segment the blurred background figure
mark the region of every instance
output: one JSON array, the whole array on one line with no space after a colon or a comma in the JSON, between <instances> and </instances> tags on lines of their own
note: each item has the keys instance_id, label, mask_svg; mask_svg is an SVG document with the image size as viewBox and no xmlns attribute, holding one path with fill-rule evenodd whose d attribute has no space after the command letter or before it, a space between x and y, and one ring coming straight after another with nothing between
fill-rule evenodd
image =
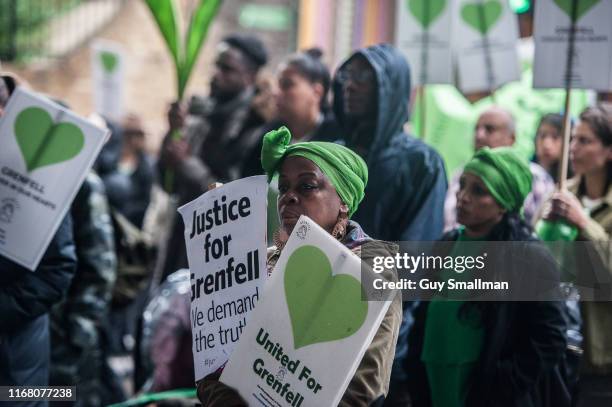
<instances>
[{"instance_id":1,"label":"blurred background figure","mask_svg":"<svg viewBox=\"0 0 612 407\"><path fill-rule=\"evenodd\" d=\"M190 318L190 275L189 270L183 269L171 274L154 290L148 303L144 309L141 336L137 350L135 384L136 389L146 392L170 390L180 388L193 388L195 374L191 344L192 340Z\"/></svg>"},{"instance_id":2,"label":"blurred background figure","mask_svg":"<svg viewBox=\"0 0 612 407\"><path fill-rule=\"evenodd\" d=\"M96 113L94 113L88 117L98 125L106 127L110 130L110 136L100 152L94 164L93 168L105 183L106 177L116 172L121 155L123 144L123 134L122 129L119 123Z\"/></svg>"},{"instance_id":3,"label":"blurred background figure","mask_svg":"<svg viewBox=\"0 0 612 407\"><path fill-rule=\"evenodd\" d=\"M260 138L256 146L243 163L242 177L264 174L260 159L263 137L268 131L274 130L284 125L295 135L291 142L316 141L327 141L332 142L341 138L341 130L336 121L330 107L329 100L329 91L331 80L329 70L322 61L322 52L318 49L310 49L287 56L278 66L274 91L274 100L275 114L274 119L265 125L261 130ZM268 194L268 243L272 244L272 237L279 227L279 223L276 208L276 202L278 195L277 182L273 179Z\"/></svg>"},{"instance_id":4,"label":"blurred background figure","mask_svg":"<svg viewBox=\"0 0 612 407\"><path fill-rule=\"evenodd\" d=\"M543 167L553 179L556 184L558 181L558 174L561 158L562 160L563 128L563 116L556 113L550 113L542 117L538 126L535 142L535 155L533 161ZM573 173L569 167L568 178L571 178Z\"/></svg>"},{"instance_id":5,"label":"blurred background figure","mask_svg":"<svg viewBox=\"0 0 612 407\"><path fill-rule=\"evenodd\" d=\"M309 141L316 139L320 141L332 141L339 138L340 129L336 122L331 111L329 100L329 92L331 81L329 70L322 60L323 54L320 49L313 48L290 56L279 66L278 79L278 93L276 99L278 117L290 130L296 142Z\"/></svg>"},{"instance_id":6,"label":"blurred background figure","mask_svg":"<svg viewBox=\"0 0 612 407\"><path fill-rule=\"evenodd\" d=\"M331 79L329 71L325 64L321 61L322 51L318 49L311 49L288 56L278 67L277 78L277 88L275 95L276 117L263 128L257 148L253 149L251 154L244 162L242 177L263 174L260 158L261 148L264 133L284 125L289 128L293 136L292 142L313 141L334 141L341 138L341 130L336 121L330 107L329 94Z\"/></svg>"},{"instance_id":7,"label":"blurred background figure","mask_svg":"<svg viewBox=\"0 0 612 407\"><path fill-rule=\"evenodd\" d=\"M106 173L103 179L106 187L109 201L112 208L121 214L135 226L140 229L143 225L144 216L149 205L152 185L154 180L154 164L145 149L146 141L146 135L140 119L137 115L130 114L123 121L120 131L122 136L120 153L115 168L111 171Z\"/></svg>"},{"instance_id":8,"label":"blurred background figure","mask_svg":"<svg viewBox=\"0 0 612 407\"><path fill-rule=\"evenodd\" d=\"M51 318L51 359L50 384L56 386L78 386L76 406L102 406L125 399L121 386L107 363L108 351L108 341L105 323L109 313L111 297L116 278L116 260L113 231L109 208L103 183L95 173L90 172L79 190L70 210L73 220L73 228L78 266L65 300L52 309Z\"/></svg>"},{"instance_id":9,"label":"blurred background figure","mask_svg":"<svg viewBox=\"0 0 612 407\"><path fill-rule=\"evenodd\" d=\"M234 34L225 37L218 47L214 71L210 84L210 94L208 98L194 97L188 108L178 103L173 104L168 115L169 129L162 146L159 163L160 181L166 191L177 196L178 206L191 201L207 190L208 185L216 181L227 182L237 179L240 175L243 161L258 144L261 126L269 119L261 113L270 111L255 102L258 91L255 85L259 71L267 62L268 54L262 42L253 35ZM165 252L162 278L179 269L187 267L186 251L183 236L184 227L181 218L176 216Z\"/></svg>"}]
</instances>

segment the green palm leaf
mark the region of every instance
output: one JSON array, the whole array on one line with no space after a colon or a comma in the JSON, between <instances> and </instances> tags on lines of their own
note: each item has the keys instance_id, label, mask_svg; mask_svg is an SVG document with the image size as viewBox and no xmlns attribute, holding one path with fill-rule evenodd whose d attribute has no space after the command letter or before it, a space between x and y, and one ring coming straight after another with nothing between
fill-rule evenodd
<instances>
[{"instance_id":1,"label":"green palm leaf","mask_svg":"<svg viewBox=\"0 0 612 407\"><path fill-rule=\"evenodd\" d=\"M179 75L179 98L181 98L184 90L204 41L209 27L217 12L222 0L201 0L191 17L186 37L184 57Z\"/></svg>"},{"instance_id":2,"label":"green palm leaf","mask_svg":"<svg viewBox=\"0 0 612 407\"><path fill-rule=\"evenodd\" d=\"M153 16L164 39L173 59L175 66L179 66L179 62L182 58L180 54L181 50L181 39L179 31L178 17L174 1L172 0L145 0L145 2L149 8Z\"/></svg>"},{"instance_id":3,"label":"green palm leaf","mask_svg":"<svg viewBox=\"0 0 612 407\"><path fill-rule=\"evenodd\" d=\"M176 71L178 99L182 99L185 88L202 45L206 37L207 31L219 8L222 0L200 0L190 19L189 25L184 42L179 30L179 23L175 0L144 0L153 16L164 39L172 57ZM182 47L185 42L186 46Z\"/></svg>"}]
</instances>

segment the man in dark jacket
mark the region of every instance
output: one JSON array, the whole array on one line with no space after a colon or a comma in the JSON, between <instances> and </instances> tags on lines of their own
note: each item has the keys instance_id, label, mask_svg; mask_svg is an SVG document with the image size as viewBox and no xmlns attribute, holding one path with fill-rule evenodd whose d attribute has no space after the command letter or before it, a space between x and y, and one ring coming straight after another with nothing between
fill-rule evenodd
<instances>
[{"instance_id":1,"label":"man in dark jacket","mask_svg":"<svg viewBox=\"0 0 612 407\"><path fill-rule=\"evenodd\" d=\"M398 49L385 44L358 50L340 67L334 82L334 111L339 122L344 129L345 143L359 153L365 159L368 166L370 179L365 192L365 197L353 219L359 223L369 235L377 239L391 241L417 241L436 240L441 236L443 228L443 212L447 183L443 160L435 150L404 132L403 127L409 116L408 105L411 92L409 65ZM411 310L414 304L405 302L403 320L399 335L391 380L390 395L400 404L404 402L407 390L404 384L408 377L401 363L407 352L407 339L412 320Z\"/></svg>"},{"instance_id":2,"label":"man in dark jacket","mask_svg":"<svg viewBox=\"0 0 612 407\"><path fill-rule=\"evenodd\" d=\"M52 306L63 298L69 286L76 267L76 258L73 240L71 217L66 215L35 272L28 270L0 255L0 313L2 322L0 324L0 386L46 386L48 382L49 356L49 329L48 312ZM33 402L21 405L36 406L46 406L47 402Z\"/></svg>"},{"instance_id":3,"label":"man in dark jacket","mask_svg":"<svg viewBox=\"0 0 612 407\"><path fill-rule=\"evenodd\" d=\"M262 43L254 36L232 35L225 38L219 46L215 69L210 85L210 98L193 98L189 107L189 116L180 104L174 103L169 113L169 132L163 142L159 166L162 186L177 196L179 205L185 204L205 192L209 184L216 182L228 182L239 178L243 160L259 140L260 133L255 131L267 121L254 106L256 91L255 85L259 69L267 63L267 53ZM180 268L187 267L187 263L182 220L176 217L166 250L164 277Z\"/></svg>"}]
</instances>

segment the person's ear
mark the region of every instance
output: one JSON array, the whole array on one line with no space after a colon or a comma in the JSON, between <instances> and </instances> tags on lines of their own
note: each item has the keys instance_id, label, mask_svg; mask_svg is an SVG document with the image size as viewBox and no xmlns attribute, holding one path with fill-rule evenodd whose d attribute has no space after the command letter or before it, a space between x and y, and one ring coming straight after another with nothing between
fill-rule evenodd
<instances>
[{"instance_id":1,"label":"person's ear","mask_svg":"<svg viewBox=\"0 0 612 407\"><path fill-rule=\"evenodd\" d=\"M313 91L319 102L320 105L320 102L324 96L324 89L322 84L320 83L315 83L312 85Z\"/></svg>"},{"instance_id":2,"label":"person's ear","mask_svg":"<svg viewBox=\"0 0 612 407\"><path fill-rule=\"evenodd\" d=\"M607 146L609 147L605 147L607 151L606 157L608 162L612 162L612 146Z\"/></svg>"}]
</instances>

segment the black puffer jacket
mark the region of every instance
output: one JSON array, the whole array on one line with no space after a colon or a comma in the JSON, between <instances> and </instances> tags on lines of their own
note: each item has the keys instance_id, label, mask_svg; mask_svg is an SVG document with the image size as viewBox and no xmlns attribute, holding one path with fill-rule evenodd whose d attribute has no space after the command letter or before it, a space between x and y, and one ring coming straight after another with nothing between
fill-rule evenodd
<instances>
[{"instance_id":1,"label":"black puffer jacket","mask_svg":"<svg viewBox=\"0 0 612 407\"><path fill-rule=\"evenodd\" d=\"M68 214L60 225L36 271L31 272L0 255L0 385L47 385L49 336L47 314L52 305L60 301L68 289L76 267L76 257L73 239L71 218Z\"/></svg>"},{"instance_id":2,"label":"black puffer jacket","mask_svg":"<svg viewBox=\"0 0 612 407\"><path fill-rule=\"evenodd\" d=\"M571 400L570 391L567 387L567 373L564 369L566 342L566 324L564 303L549 301L545 302L491 302L478 304L483 314L485 333L484 346L472 379L465 406L474 407L569 407ZM409 338L409 355L406 362L406 370L410 373L409 384L413 407L431 407L430 391L425 367L421 360L428 303L423 301L415 313L415 324ZM526 237L520 240L533 241L528 248L528 257L538 263L538 268L543 274L552 275L558 274L557 268L543 246L538 245L533 238ZM497 254L497 260L506 264L515 264L526 259L514 259L509 252ZM444 235L442 240L453 241L458 239L457 230Z\"/></svg>"}]
</instances>

